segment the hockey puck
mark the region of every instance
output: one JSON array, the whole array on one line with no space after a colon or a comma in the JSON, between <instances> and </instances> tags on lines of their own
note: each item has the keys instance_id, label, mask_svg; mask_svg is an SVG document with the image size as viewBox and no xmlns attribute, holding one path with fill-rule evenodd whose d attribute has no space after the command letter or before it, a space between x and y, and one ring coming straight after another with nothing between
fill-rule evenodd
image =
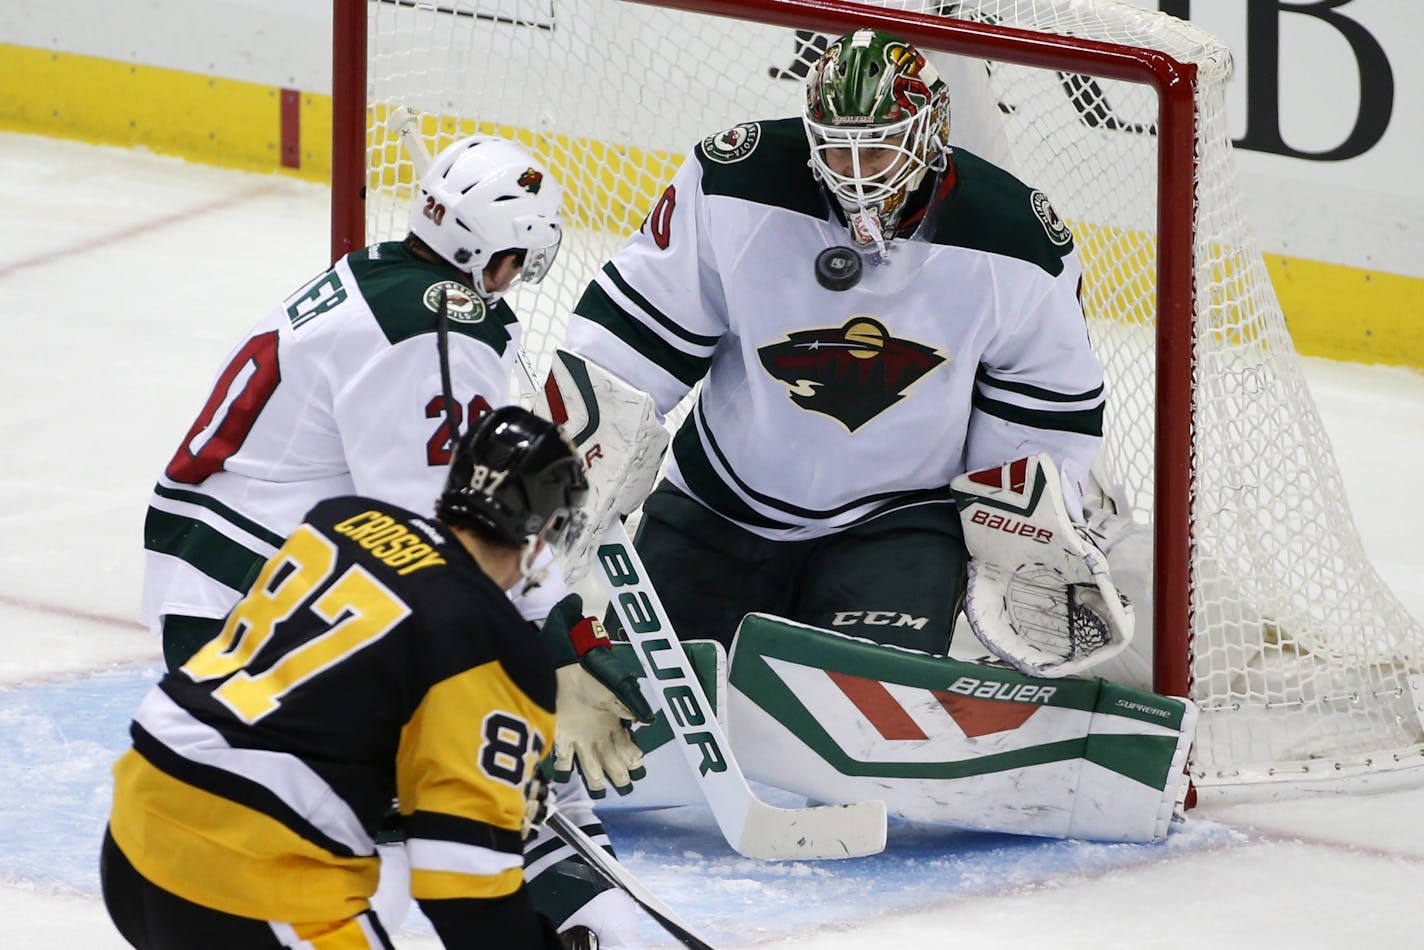
<instances>
[{"instance_id":1,"label":"hockey puck","mask_svg":"<svg viewBox=\"0 0 1424 950\"><path fill-rule=\"evenodd\" d=\"M859 282L862 272L862 264L860 256L854 249L844 246L833 246L819 253L815 261L815 273L817 281L826 289L834 291L843 291L852 288Z\"/></svg>"}]
</instances>

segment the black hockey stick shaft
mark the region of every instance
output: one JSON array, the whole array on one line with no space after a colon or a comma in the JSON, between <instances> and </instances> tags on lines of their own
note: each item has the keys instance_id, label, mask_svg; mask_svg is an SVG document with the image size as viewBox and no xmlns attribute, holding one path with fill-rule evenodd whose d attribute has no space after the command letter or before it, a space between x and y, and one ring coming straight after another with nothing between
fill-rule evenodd
<instances>
[{"instance_id":1,"label":"black hockey stick shaft","mask_svg":"<svg viewBox=\"0 0 1424 950\"><path fill-rule=\"evenodd\" d=\"M550 807L546 821L548 826L568 845L611 883L624 891L671 935L690 950L712 950L711 945L694 933L687 924L678 919L675 913L658 899L624 866L591 839L576 825L554 807Z\"/></svg>"},{"instance_id":2,"label":"black hockey stick shaft","mask_svg":"<svg viewBox=\"0 0 1424 950\"><path fill-rule=\"evenodd\" d=\"M449 358L449 325L448 288L441 286L438 297L437 348L444 405L452 458L456 449L460 435L457 405L454 401Z\"/></svg>"}]
</instances>

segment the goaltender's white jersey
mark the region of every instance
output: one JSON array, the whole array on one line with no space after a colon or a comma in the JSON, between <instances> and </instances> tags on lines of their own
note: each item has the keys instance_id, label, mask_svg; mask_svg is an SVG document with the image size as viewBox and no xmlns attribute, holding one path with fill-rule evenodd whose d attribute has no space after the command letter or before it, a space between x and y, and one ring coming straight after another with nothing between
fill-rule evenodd
<instances>
[{"instance_id":1,"label":"goaltender's white jersey","mask_svg":"<svg viewBox=\"0 0 1424 950\"><path fill-rule=\"evenodd\" d=\"M828 247L849 244L845 228L807 168L808 148L799 118L741 125L704 140L678 172L638 232L621 247L586 290L571 321L565 347L650 393L665 414L700 380L696 405L674 438L666 478L707 506L765 538L812 538L908 505L953 504L949 483L958 474L1043 451L1071 472L1086 473L1101 441L1104 390L1101 364L1092 350L1078 294L1082 275L1070 232L1042 194L980 158L958 149L926 212L909 222L914 237L893 242L886 261L867 254L860 282L846 290L827 289L815 278L814 261Z\"/></svg>"},{"instance_id":2,"label":"goaltender's white jersey","mask_svg":"<svg viewBox=\"0 0 1424 950\"><path fill-rule=\"evenodd\" d=\"M419 513L431 514L446 477L451 448L445 413L437 345L439 294L447 292L449 360L457 420L463 429L481 410L506 403L521 329L504 301L488 306L467 286L468 276L448 265L420 260L399 242L377 244L348 255L292 294L256 325L224 362L208 398L157 482L145 522L146 563L142 609L144 622L157 631L165 614L221 619L240 597L263 564L318 501L343 494L375 497ZM549 604L520 603L527 617L541 619Z\"/></svg>"}]
</instances>

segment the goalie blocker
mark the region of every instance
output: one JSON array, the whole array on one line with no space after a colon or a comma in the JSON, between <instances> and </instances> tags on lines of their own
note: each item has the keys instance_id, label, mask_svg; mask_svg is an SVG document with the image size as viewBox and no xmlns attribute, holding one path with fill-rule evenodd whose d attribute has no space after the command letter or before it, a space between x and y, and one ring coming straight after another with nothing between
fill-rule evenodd
<instances>
[{"instance_id":1,"label":"goalie blocker","mask_svg":"<svg viewBox=\"0 0 1424 950\"><path fill-rule=\"evenodd\" d=\"M1118 592L1109 575L1107 559L1084 526L1073 524L1068 514L1059 475L1049 455L1041 454L996 467L962 475L951 481L970 557L964 611L973 633L991 653L1028 675L1051 677L1075 675L1120 653L1133 639L1132 604Z\"/></svg>"},{"instance_id":2,"label":"goalie blocker","mask_svg":"<svg viewBox=\"0 0 1424 950\"><path fill-rule=\"evenodd\" d=\"M572 543L564 567L567 582L574 584L589 571L594 551L614 519L632 514L651 492L670 438L651 397L600 367L561 348L556 351L535 412L555 422L575 446L583 462L589 487L584 507L586 526Z\"/></svg>"}]
</instances>

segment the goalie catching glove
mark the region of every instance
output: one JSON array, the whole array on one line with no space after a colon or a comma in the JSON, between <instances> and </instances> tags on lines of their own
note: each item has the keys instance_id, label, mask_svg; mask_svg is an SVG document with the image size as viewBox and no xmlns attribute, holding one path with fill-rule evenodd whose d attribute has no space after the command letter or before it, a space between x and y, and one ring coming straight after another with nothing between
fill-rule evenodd
<instances>
[{"instance_id":1,"label":"goalie catching glove","mask_svg":"<svg viewBox=\"0 0 1424 950\"><path fill-rule=\"evenodd\" d=\"M583 615L581 596L570 594L553 607L539 634L556 667L557 700L553 763L555 781L568 781L576 758L591 797L600 798L606 794L606 783L611 782L620 794L630 793L633 781L643 777L642 754L629 729L630 721L651 722L655 715L637 683L642 669L616 654L601 621Z\"/></svg>"},{"instance_id":2,"label":"goalie catching glove","mask_svg":"<svg viewBox=\"0 0 1424 950\"><path fill-rule=\"evenodd\" d=\"M594 552L614 518L626 516L636 510L651 491L670 440L652 398L602 368L562 349L557 349L536 412L553 421L575 445L589 483L584 507L586 528L567 544L565 575L570 585L575 583L589 570Z\"/></svg>"},{"instance_id":3,"label":"goalie catching glove","mask_svg":"<svg viewBox=\"0 0 1424 950\"><path fill-rule=\"evenodd\" d=\"M1072 524L1066 509L1059 474L1050 456L1041 454L998 467L960 475L951 484L959 510L970 560L964 610L974 635L996 656L1031 676L1052 677L1074 675L1121 652L1132 641L1133 621L1131 603L1117 591L1108 573L1107 559L1084 526Z\"/></svg>"}]
</instances>

